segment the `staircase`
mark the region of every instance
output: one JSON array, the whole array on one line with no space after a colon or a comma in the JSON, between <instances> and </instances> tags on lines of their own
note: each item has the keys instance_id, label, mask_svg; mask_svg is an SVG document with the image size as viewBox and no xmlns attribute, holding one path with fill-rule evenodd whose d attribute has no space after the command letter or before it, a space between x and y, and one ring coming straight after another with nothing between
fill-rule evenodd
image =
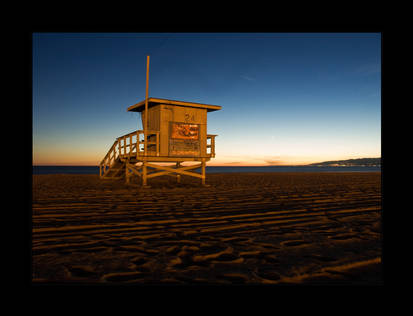
<instances>
[{"instance_id":1,"label":"staircase","mask_svg":"<svg viewBox=\"0 0 413 316\"><path fill-rule=\"evenodd\" d=\"M120 179L125 177L125 173L126 163L132 160L136 163L136 158L137 154L136 151L137 143L139 139L139 135L136 131L117 138L100 164L100 178L105 179ZM137 135L137 139L134 143L133 136Z\"/></svg>"},{"instance_id":2,"label":"staircase","mask_svg":"<svg viewBox=\"0 0 413 316\"><path fill-rule=\"evenodd\" d=\"M118 149L119 147L119 139L117 139L113 144L108 152L100 164L100 178L113 179L118 178L122 178L122 176L125 173L121 171L125 169L125 163L121 160Z\"/></svg>"},{"instance_id":3,"label":"staircase","mask_svg":"<svg viewBox=\"0 0 413 316\"><path fill-rule=\"evenodd\" d=\"M139 157L144 157L144 147L147 143L148 147L147 156L159 156L159 131L147 131L147 135L148 141L145 143L144 139L140 140L140 136L145 134L142 130L138 130L117 138L100 164L100 178L105 179L120 179L125 177L125 169L127 164L135 164L139 161ZM143 144L143 147L138 146Z\"/></svg>"},{"instance_id":4,"label":"staircase","mask_svg":"<svg viewBox=\"0 0 413 316\"><path fill-rule=\"evenodd\" d=\"M119 179L124 178L125 168L125 163L118 158L114 162L101 176L101 178L114 179Z\"/></svg>"}]
</instances>

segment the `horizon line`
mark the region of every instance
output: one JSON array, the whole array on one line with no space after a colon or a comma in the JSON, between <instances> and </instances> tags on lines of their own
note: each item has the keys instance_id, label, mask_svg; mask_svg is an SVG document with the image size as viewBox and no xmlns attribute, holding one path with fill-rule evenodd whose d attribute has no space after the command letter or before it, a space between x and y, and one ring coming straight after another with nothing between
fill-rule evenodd
<instances>
[{"instance_id":1,"label":"horizon line","mask_svg":"<svg viewBox=\"0 0 413 316\"><path fill-rule=\"evenodd\" d=\"M352 158L344 159L328 160L313 162L304 163L290 164L226 164L221 165L219 164L215 165L210 165L208 166L219 167L253 167L276 166L305 166L315 164L319 164L327 162L338 161L354 160L361 159L382 159L381 155L380 157L372 157ZM47 166L59 167L63 166L80 167L82 166L87 167L99 167L99 164L43 164L33 164L32 162L32 167ZM174 162L159 162L162 164L166 163L170 164ZM184 161L187 162L195 162L193 161Z\"/></svg>"}]
</instances>

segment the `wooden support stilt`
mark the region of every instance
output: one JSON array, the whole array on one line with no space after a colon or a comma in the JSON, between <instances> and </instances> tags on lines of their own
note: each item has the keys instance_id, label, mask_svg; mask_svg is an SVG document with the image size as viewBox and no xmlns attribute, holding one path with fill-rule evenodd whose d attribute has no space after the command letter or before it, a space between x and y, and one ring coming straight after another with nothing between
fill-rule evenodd
<instances>
[{"instance_id":1,"label":"wooden support stilt","mask_svg":"<svg viewBox=\"0 0 413 316\"><path fill-rule=\"evenodd\" d=\"M205 164L205 159L202 159L202 164L201 162L202 166L202 169L201 167L202 173L202 185L205 185L205 168L206 162Z\"/></svg>"},{"instance_id":2,"label":"wooden support stilt","mask_svg":"<svg viewBox=\"0 0 413 316\"><path fill-rule=\"evenodd\" d=\"M147 185L147 180L148 176L147 171L148 163L145 161L143 161L142 168L142 187L145 188L149 188L151 187Z\"/></svg>"},{"instance_id":3,"label":"wooden support stilt","mask_svg":"<svg viewBox=\"0 0 413 316\"><path fill-rule=\"evenodd\" d=\"M181 182L181 178L180 174L178 174L176 175L177 183L180 183ZM179 169L181 164L182 163L178 162L176 164L176 169Z\"/></svg>"},{"instance_id":4,"label":"wooden support stilt","mask_svg":"<svg viewBox=\"0 0 413 316\"><path fill-rule=\"evenodd\" d=\"M142 185L145 186L147 185L147 168L146 161L144 161L142 166L143 168L143 172Z\"/></svg>"},{"instance_id":5,"label":"wooden support stilt","mask_svg":"<svg viewBox=\"0 0 413 316\"><path fill-rule=\"evenodd\" d=\"M126 167L129 168L130 173L133 173L140 177L142 177L142 172L138 170L142 168L143 167L139 166L133 165L129 163L128 164L127 162Z\"/></svg>"},{"instance_id":6,"label":"wooden support stilt","mask_svg":"<svg viewBox=\"0 0 413 316\"><path fill-rule=\"evenodd\" d=\"M130 175L128 165L128 163L126 163L125 168L125 176L126 184L129 184L130 182Z\"/></svg>"}]
</instances>

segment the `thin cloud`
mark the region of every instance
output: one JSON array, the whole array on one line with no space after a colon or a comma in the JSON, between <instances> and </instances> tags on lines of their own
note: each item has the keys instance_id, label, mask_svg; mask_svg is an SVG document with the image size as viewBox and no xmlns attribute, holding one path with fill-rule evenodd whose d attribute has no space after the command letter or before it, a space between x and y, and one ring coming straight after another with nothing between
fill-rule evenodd
<instances>
[{"instance_id":1,"label":"thin cloud","mask_svg":"<svg viewBox=\"0 0 413 316\"><path fill-rule=\"evenodd\" d=\"M264 160L266 164L271 165L279 165L281 164L281 160Z\"/></svg>"},{"instance_id":2,"label":"thin cloud","mask_svg":"<svg viewBox=\"0 0 413 316\"><path fill-rule=\"evenodd\" d=\"M245 80L250 81L256 81L256 79L246 75L241 75L240 77Z\"/></svg>"}]
</instances>

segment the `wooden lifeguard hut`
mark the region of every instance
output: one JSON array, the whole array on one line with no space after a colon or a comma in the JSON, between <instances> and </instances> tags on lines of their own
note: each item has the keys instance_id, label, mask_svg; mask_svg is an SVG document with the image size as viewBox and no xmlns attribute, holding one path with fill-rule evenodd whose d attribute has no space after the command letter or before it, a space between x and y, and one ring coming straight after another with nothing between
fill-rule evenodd
<instances>
[{"instance_id":1,"label":"wooden lifeguard hut","mask_svg":"<svg viewBox=\"0 0 413 316\"><path fill-rule=\"evenodd\" d=\"M200 178L202 185L205 185L205 170L206 162L215 157L215 134L207 134L207 113L221 109L221 106L156 98L148 98L149 56L148 57L146 99L128 107L127 111L141 113L144 130L138 130L117 138L100 164L100 179L118 179L125 178L126 183L130 183L130 177L137 176L141 178L143 186L147 186L147 179L165 175L175 176L180 183L180 174ZM199 164L187 166L182 166L182 162L199 162ZM158 163L175 163L171 166L159 165ZM201 173L189 170L201 169Z\"/></svg>"}]
</instances>

